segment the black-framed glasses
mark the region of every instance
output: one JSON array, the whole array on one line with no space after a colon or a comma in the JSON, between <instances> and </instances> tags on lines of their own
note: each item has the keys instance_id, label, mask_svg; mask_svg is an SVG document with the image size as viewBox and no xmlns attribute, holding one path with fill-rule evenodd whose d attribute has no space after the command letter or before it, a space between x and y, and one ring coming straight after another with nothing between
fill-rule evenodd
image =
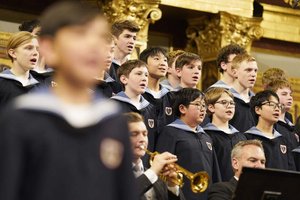
<instances>
[{"instance_id":1,"label":"black-framed glasses","mask_svg":"<svg viewBox=\"0 0 300 200\"><path fill-rule=\"evenodd\" d=\"M267 105L274 109L274 111L277 107L280 111L281 110L285 107L283 106L285 105L271 101L268 101L261 104L263 107L263 105Z\"/></svg>"},{"instance_id":2,"label":"black-framed glasses","mask_svg":"<svg viewBox=\"0 0 300 200\"><path fill-rule=\"evenodd\" d=\"M230 105L231 106L235 106L236 103L233 101L221 100L214 103L218 103L224 106L224 107L228 107Z\"/></svg>"},{"instance_id":3,"label":"black-framed glasses","mask_svg":"<svg viewBox=\"0 0 300 200\"><path fill-rule=\"evenodd\" d=\"M204 103L191 103L188 105L194 105L195 106L200 110L205 109L206 110L207 109L207 105Z\"/></svg>"}]
</instances>

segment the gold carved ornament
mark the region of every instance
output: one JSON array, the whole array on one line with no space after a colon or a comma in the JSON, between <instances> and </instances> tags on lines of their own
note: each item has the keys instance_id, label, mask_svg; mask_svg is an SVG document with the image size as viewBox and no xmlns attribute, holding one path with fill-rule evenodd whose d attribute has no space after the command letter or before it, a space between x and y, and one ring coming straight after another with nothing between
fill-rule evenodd
<instances>
[{"instance_id":1,"label":"gold carved ornament","mask_svg":"<svg viewBox=\"0 0 300 200\"><path fill-rule=\"evenodd\" d=\"M298 0L284 0L284 2L288 4L293 8L295 8L300 7L300 1Z\"/></svg>"},{"instance_id":2,"label":"gold carved ornament","mask_svg":"<svg viewBox=\"0 0 300 200\"><path fill-rule=\"evenodd\" d=\"M187 36L189 39L186 50L196 53L200 54L205 60L214 60L218 52L222 47L232 43L235 43L249 50L251 46L253 40L259 39L263 34L263 30L260 25L262 18L248 18L230 14L226 12L219 12L218 15L210 17L209 16L205 16L201 18L190 20L190 25L187 30Z\"/></svg>"}]
</instances>

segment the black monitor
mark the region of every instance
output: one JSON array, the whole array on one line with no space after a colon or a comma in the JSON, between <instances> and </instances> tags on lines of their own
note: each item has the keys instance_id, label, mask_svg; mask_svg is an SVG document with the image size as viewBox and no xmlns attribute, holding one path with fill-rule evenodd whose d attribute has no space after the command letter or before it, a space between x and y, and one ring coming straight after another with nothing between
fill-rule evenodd
<instances>
[{"instance_id":1,"label":"black monitor","mask_svg":"<svg viewBox=\"0 0 300 200\"><path fill-rule=\"evenodd\" d=\"M272 169L263 169L247 168L243 168L243 172L240 177L235 193L233 200L300 200L300 173L298 172L284 170Z\"/></svg>"}]
</instances>

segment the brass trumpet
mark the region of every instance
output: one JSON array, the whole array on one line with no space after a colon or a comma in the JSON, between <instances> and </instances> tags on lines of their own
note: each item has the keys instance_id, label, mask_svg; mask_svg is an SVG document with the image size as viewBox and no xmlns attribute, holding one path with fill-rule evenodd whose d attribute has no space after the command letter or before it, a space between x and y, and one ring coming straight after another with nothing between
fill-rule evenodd
<instances>
[{"instance_id":1,"label":"brass trumpet","mask_svg":"<svg viewBox=\"0 0 300 200\"><path fill-rule=\"evenodd\" d=\"M183 185L184 184L183 177L184 176L190 180L191 184L191 190L195 193L200 193L204 192L207 188L209 183L209 176L207 172L205 171L201 171L193 174L193 173L189 171L175 163L176 172L177 174L177 178L173 180L172 181L181 188ZM158 152L151 152L142 146L141 145L141 149L145 150L145 151L150 157L150 166L155 156L159 154ZM167 180L163 177L162 178L163 180Z\"/></svg>"}]
</instances>

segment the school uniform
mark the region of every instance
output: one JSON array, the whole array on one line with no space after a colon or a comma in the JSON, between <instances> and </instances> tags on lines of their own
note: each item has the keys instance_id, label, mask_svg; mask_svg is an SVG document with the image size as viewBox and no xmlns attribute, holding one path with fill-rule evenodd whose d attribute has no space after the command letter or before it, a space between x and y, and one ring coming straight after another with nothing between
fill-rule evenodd
<instances>
[{"instance_id":1,"label":"school uniform","mask_svg":"<svg viewBox=\"0 0 300 200\"><path fill-rule=\"evenodd\" d=\"M213 147L212 140L209 135L205 133L203 129L199 125L195 132L182 121L178 119L173 122L165 127L160 134L157 143L156 150L159 152L163 152L167 151L177 156L178 160L177 163L184 168L193 173L201 171L206 171L210 178L210 182L216 182L220 181L220 175L218 163ZM207 192L197 194L192 192L190 188L190 181L184 178L185 183L182 189L186 199L191 200L207 200Z\"/></svg>"},{"instance_id":2,"label":"school uniform","mask_svg":"<svg viewBox=\"0 0 300 200\"><path fill-rule=\"evenodd\" d=\"M208 196L208 200L232 200L238 183L238 180L234 177L233 177L227 182L221 182L213 184L211 188L210 189Z\"/></svg>"},{"instance_id":3,"label":"school uniform","mask_svg":"<svg viewBox=\"0 0 300 200\"><path fill-rule=\"evenodd\" d=\"M113 96L119 92L122 91L122 87L121 89L120 86L109 74L105 72L104 79L103 81L99 81L99 82L96 87L96 90L100 92L105 96L109 98Z\"/></svg>"},{"instance_id":4,"label":"school uniform","mask_svg":"<svg viewBox=\"0 0 300 200\"><path fill-rule=\"evenodd\" d=\"M230 121L229 123L234 127L241 132L244 132L251 128L251 127L256 125L256 123L252 113L251 114L250 104L249 102L247 103L243 100L237 91L232 88L230 90L234 96L234 100L236 104L235 107L235 112L234 116ZM254 94L255 93L251 92L249 93L250 97L254 96Z\"/></svg>"},{"instance_id":5,"label":"school uniform","mask_svg":"<svg viewBox=\"0 0 300 200\"><path fill-rule=\"evenodd\" d=\"M266 136L259 130L255 127L251 128L245 132L245 136L249 139L256 139L261 140L264 148L264 151L266 159L266 167L268 168L272 168L290 170L294 170L294 163L293 158L289 156L289 152L288 144L286 140L277 130L273 129L273 138L270 138Z\"/></svg>"},{"instance_id":6,"label":"school uniform","mask_svg":"<svg viewBox=\"0 0 300 200\"><path fill-rule=\"evenodd\" d=\"M218 81L209 87L208 89L213 88L224 88L229 90L233 87L231 87L221 80L218 80Z\"/></svg>"},{"instance_id":7,"label":"school uniform","mask_svg":"<svg viewBox=\"0 0 300 200\"><path fill-rule=\"evenodd\" d=\"M232 178L234 174L232 169L231 158L231 152L235 144L236 144L240 141L247 140L247 139L243 133L241 133L233 127L234 126L229 125L230 133L227 133L221 130L211 123L210 123L203 127L203 128L206 133L212 138L213 144L215 150L219 165L222 181L228 181Z\"/></svg>"},{"instance_id":8,"label":"school uniform","mask_svg":"<svg viewBox=\"0 0 300 200\"><path fill-rule=\"evenodd\" d=\"M167 119L171 122L175 120L174 119L172 104L171 102L173 102L172 95L173 94L169 95L169 90L166 88L162 86L161 85L160 90L157 94L154 94L148 87L143 95L142 93L142 95L150 104L154 105L156 110L157 116L157 123L158 130L161 130L166 124L167 126ZM172 118L170 119L167 118Z\"/></svg>"},{"instance_id":9,"label":"school uniform","mask_svg":"<svg viewBox=\"0 0 300 200\"><path fill-rule=\"evenodd\" d=\"M298 171L300 171L300 146L299 146L293 150L292 151L294 158L296 169Z\"/></svg>"},{"instance_id":10,"label":"school uniform","mask_svg":"<svg viewBox=\"0 0 300 200\"><path fill-rule=\"evenodd\" d=\"M1 161L0 170L0 200L93 200L97 199L114 200L126 200L137 199L135 192L135 182L131 167L131 149L126 119L120 115L120 109L115 103L101 97L96 99L85 109L84 116L90 116L78 121L67 112L72 110L51 92L48 90L36 92L19 97L1 114L0 119L1 132L0 137L0 157ZM82 112L77 112L79 108L73 106L77 113L76 117L81 116Z\"/></svg>"},{"instance_id":11,"label":"school uniform","mask_svg":"<svg viewBox=\"0 0 300 200\"><path fill-rule=\"evenodd\" d=\"M156 143L157 137L157 119L155 106L151 105L142 95L141 97L139 105L135 105L131 100L125 93L126 92L119 92L119 93L112 97L113 100L117 101L122 108L122 112L126 113L127 112L136 112L140 114L144 117L144 121L148 131L148 141L149 139L148 150L153 151ZM147 165L148 162L143 163Z\"/></svg>"},{"instance_id":12,"label":"school uniform","mask_svg":"<svg viewBox=\"0 0 300 200\"><path fill-rule=\"evenodd\" d=\"M118 77L117 72L120 66L115 60L113 60L111 66L108 71L108 73L110 76L112 78L117 81L119 81Z\"/></svg>"},{"instance_id":13,"label":"school uniform","mask_svg":"<svg viewBox=\"0 0 300 200\"><path fill-rule=\"evenodd\" d=\"M23 94L27 93L34 88L36 88L39 84L39 83L30 73L29 76L29 81L28 85L24 86L23 85L17 78L14 74L12 74L10 70L6 70L0 73L0 109L6 105L9 102L16 97Z\"/></svg>"},{"instance_id":14,"label":"school uniform","mask_svg":"<svg viewBox=\"0 0 300 200\"><path fill-rule=\"evenodd\" d=\"M48 86L51 86L52 77L54 73L54 70L51 68L47 68L46 71L42 72L35 70L36 69L30 70L30 72L32 75L40 84Z\"/></svg>"}]
</instances>

